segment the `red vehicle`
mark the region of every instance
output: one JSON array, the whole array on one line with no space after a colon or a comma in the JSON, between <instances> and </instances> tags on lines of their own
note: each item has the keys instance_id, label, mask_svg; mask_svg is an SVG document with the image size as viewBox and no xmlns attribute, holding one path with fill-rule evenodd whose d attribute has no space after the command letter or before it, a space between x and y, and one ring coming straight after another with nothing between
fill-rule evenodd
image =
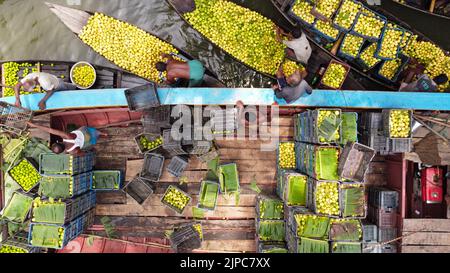
<instances>
[{"instance_id":1,"label":"red vehicle","mask_svg":"<svg viewBox=\"0 0 450 273\"><path fill-rule=\"evenodd\" d=\"M423 202L429 204L442 203L443 199L443 170L438 167L428 167L430 168L425 168L421 170L421 178L422 198Z\"/></svg>"}]
</instances>

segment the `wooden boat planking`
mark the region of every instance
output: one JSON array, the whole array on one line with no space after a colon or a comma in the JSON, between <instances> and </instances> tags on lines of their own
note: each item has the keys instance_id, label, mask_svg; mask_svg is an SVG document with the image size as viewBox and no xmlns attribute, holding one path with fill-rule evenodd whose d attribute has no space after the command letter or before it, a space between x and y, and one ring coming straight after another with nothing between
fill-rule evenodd
<instances>
[{"instance_id":1,"label":"wooden boat planking","mask_svg":"<svg viewBox=\"0 0 450 273\"><path fill-rule=\"evenodd\" d=\"M46 2L46 4L49 8L72 32L78 36L82 31L83 28L87 23L89 19L93 14L92 12L70 8L55 4ZM206 71L204 77L204 87L226 87L217 77L213 72L206 68ZM171 43L149 31L145 30L146 32L155 37L156 37L166 43L171 45L177 49L180 55L187 59L191 60L194 58L184 51L171 44Z\"/></svg>"}]
</instances>

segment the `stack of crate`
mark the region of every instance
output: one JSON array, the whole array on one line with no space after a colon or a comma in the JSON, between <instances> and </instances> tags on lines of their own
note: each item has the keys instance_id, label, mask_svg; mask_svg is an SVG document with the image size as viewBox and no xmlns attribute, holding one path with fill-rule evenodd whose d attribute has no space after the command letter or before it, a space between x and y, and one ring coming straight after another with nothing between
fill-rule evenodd
<instances>
[{"instance_id":1,"label":"stack of crate","mask_svg":"<svg viewBox=\"0 0 450 273\"><path fill-rule=\"evenodd\" d=\"M95 213L96 197L95 191L91 191L92 181L92 170L95 163L94 153L89 152L79 156L63 154L44 153L40 155L39 169L42 176L38 192L40 199L34 201L33 208L31 212L32 219L28 236L30 246L53 248L60 249L64 247L72 240L81 234L92 224ZM58 243L53 245L44 245L39 243L40 240L33 240L33 230L45 230L46 228L51 229L57 228L63 233L62 237ZM51 212L57 211L62 213L50 214L43 210L44 205Z\"/></svg>"},{"instance_id":2,"label":"stack of crate","mask_svg":"<svg viewBox=\"0 0 450 273\"><path fill-rule=\"evenodd\" d=\"M363 226L366 234L373 234L364 238L365 243L364 248L369 252L374 252L388 253L397 252L397 243L385 243L397 238L397 213L399 198L398 192L396 191L381 187L369 187L369 208L368 221Z\"/></svg>"},{"instance_id":3,"label":"stack of crate","mask_svg":"<svg viewBox=\"0 0 450 273\"><path fill-rule=\"evenodd\" d=\"M362 112L361 119L359 125L359 131L362 135L361 139L361 143L368 146L372 148L378 152L382 155L386 155L390 154L399 153L410 152L412 148L412 138L392 138L388 137L387 126L384 125L383 118L383 113L373 112Z\"/></svg>"}]
</instances>

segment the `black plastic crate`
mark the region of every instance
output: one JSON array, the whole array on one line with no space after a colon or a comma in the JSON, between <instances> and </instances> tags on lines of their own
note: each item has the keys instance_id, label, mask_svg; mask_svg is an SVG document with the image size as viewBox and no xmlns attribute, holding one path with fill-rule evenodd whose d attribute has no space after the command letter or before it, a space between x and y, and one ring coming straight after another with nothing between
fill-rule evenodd
<instances>
[{"instance_id":1,"label":"black plastic crate","mask_svg":"<svg viewBox=\"0 0 450 273\"><path fill-rule=\"evenodd\" d=\"M179 178L186 168L188 164L189 163L187 158L185 158L178 156L176 156L172 158L168 166L167 167L167 171L172 175Z\"/></svg>"},{"instance_id":2,"label":"black plastic crate","mask_svg":"<svg viewBox=\"0 0 450 273\"><path fill-rule=\"evenodd\" d=\"M170 236L170 240L171 246L175 249L195 249L201 247L202 239L200 236L199 232L194 228L193 224L187 224L174 229Z\"/></svg>"},{"instance_id":3,"label":"black plastic crate","mask_svg":"<svg viewBox=\"0 0 450 273\"><path fill-rule=\"evenodd\" d=\"M144 161L142 170L140 174L140 177L153 182L158 182L160 178L162 171L165 159L164 156L154 153L145 153L144 156Z\"/></svg>"},{"instance_id":4,"label":"black plastic crate","mask_svg":"<svg viewBox=\"0 0 450 273\"><path fill-rule=\"evenodd\" d=\"M363 237L362 241L365 243L377 242L378 233L378 229L376 225L371 223L366 220L362 220L361 222Z\"/></svg>"},{"instance_id":5,"label":"black plastic crate","mask_svg":"<svg viewBox=\"0 0 450 273\"><path fill-rule=\"evenodd\" d=\"M397 238L397 228L393 227L379 227L378 230L378 242L383 243L383 242L387 242L393 240Z\"/></svg>"},{"instance_id":6,"label":"black plastic crate","mask_svg":"<svg viewBox=\"0 0 450 273\"><path fill-rule=\"evenodd\" d=\"M155 187L155 185L150 181L140 177L136 177L126 185L123 189L123 191L130 195L137 203L142 204L145 202L150 195L154 193Z\"/></svg>"},{"instance_id":7,"label":"black plastic crate","mask_svg":"<svg viewBox=\"0 0 450 273\"><path fill-rule=\"evenodd\" d=\"M147 84L128 89L124 91L128 105L129 111L140 111L160 106L160 102L158 97L156 83L149 83Z\"/></svg>"},{"instance_id":8,"label":"black plastic crate","mask_svg":"<svg viewBox=\"0 0 450 273\"><path fill-rule=\"evenodd\" d=\"M377 132L383 129L383 121L382 114L377 112L364 112L361 114L360 123L360 131L366 131L372 134Z\"/></svg>"},{"instance_id":9,"label":"black plastic crate","mask_svg":"<svg viewBox=\"0 0 450 273\"><path fill-rule=\"evenodd\" d=\"M393 209L384 209L372 207L370 207L369 210L369 219L379 227L396 227L397 225L397 214L395 210Z\"/></svg>"},{"instance_id":10,"label":"black plastic crate","mask_svg":"<svg viewBox=\"0 0 450 273\"><path fill-rule=\"evenodd\" d=\"M201 155L205 154L209 152L212 146L212 142L211 141L201 140L193 140L188 143L184 144L187 146L183 149L187 151L187 153L195 155Z\"/></svg>"},{"instance_id":11,"label":"black plastic crate","mask_svg":"<svg viewBox=\"0 0 450 273\"><path fill-rule=\"evenodd\" d=\"M407 139L389 139L389 153L404 153L411 152L412 150L413 145L411 137Z\"/></svg>"},{"instance_id":12,"label":"black plastic crate","mask_svg":"<svg viewBox=\"0 0 450 273\"><path fill-rule=\"evenodd\" d=\"M175 140L172 136L171 129L169 129L163 131L163 146L162 144L163 149L170 153L172 155L184 155L188 153L183 149L181 135L179 140Z\"/></svg>"},{"instance_id":13,"label":"black plastic crate","mask_svg":"<svg viewBox=\"0 0 450 273\"><path fill-rule=\"evenodd\" d=\"M388 154L390 149L390 143L389 139L382 135L377 132L376 132L372 134L366 131L363 131L362 134L361 140L360 142L365 145L369 147L382 154Z\"/></svg>"},{"instance_id":14,"label":"black plastic crate","mask_svg":"<svg viewBox=\"0 0 450 273\"><path fill-rule=\"evenodd\" d=\"M399 201L399 195L397 191L381 187L370 187L369 190L369 204L377 208L390 209L394 209L398 207Z\"/></svg>"},{"instance_id":15,"label":"black plastic crate","mask_svg":"<svg viewBox=\"0 0 450 273\"><path fill-rule=\"evenodd\" d=\"M171 126L171 106L169 105L165 105L163 106L155 107L145 111L142 117L141 121L144 128L144 133L145 131L150 129L150 132L154 127L161 128L170 128Z\"/></svg>"},{"instance_id":16,"label":"black plastic crate","mask_svg":"<svg viewBox=\"0 0 450 273\"><path fill-rule=\"evenodd\" d=\"M348 179L352 181L358 182L362 182L369 167L369 165L376 153L374 149L358 143L352 142L348 142L345 146L341 154L340 154L338 170L338 175L343 178Z\"/></svg>"},{"instance_id":17,"label":"black plastic crate","mask_svg":"<svg viewBox=\"0 0 450 273\"><path fill-rule=\"evenodd\" d=\"M397 243L391 243L387 244L384 244L380 245L381 254L382 253L397 253L398 251Z\"/></svg>"}]
</instances>

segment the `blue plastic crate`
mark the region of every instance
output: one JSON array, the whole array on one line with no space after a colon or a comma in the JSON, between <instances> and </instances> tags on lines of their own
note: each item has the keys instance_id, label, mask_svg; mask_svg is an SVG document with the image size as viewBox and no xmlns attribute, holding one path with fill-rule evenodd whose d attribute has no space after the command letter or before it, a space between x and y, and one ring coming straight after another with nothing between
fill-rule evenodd
<instances>
[{"instance_id":1,"label":"blue plastic crate","mask_svg":"<svg viewBox=\"0 0 450 273\"><path fill-rule=\"evenodd\" d=\"M350 0L343 0L337 11L335 16L334 17L332 22L335 27L343 32L347 32L351 30L353 27L359 14L362 7L362 6L358 1ZM349 1L354 3L360 6L359 10L358 10L357 14L356 14L353 22L349 28L346 28L341 26L334 22L339 14L341 9L345 1Z\"/></svg>"},{"instance_id":2,"label":"blue plastic crate","mask_svg":"<svg viewBox=\"0 0 450 273\"><path fill-rule=\"evenodd\" d=\"M350 33L361 37L369 41L374 42L378 41L381 38L383 31L381 32L380 37L373 37L364 35L359 33L354 30L355 25L356 27L357 22L359 19L363 14L367 16L372 16L374 15L369 15L365 13L361 10L357 17L351 30ZM383 29L385 28L387 20L386 17L378 13L371 10L372 13L379 19L384 22L384 26Z\"/></svg>"},{"instance_id":3,"label":"blue plastic crate","mask_svg":"<svg viewBox=\"0 0 450 273\"><path fill-rule=\"evenodd\" d=\"M82 194L90 189L92 181L92 172L86 172L88 173L84 173L72 176L68 175L64 176L59 175L55 176L42 176L41 183L39 190L39 194L46 197L59 198L67 198L64 196L55 195L52 193L48 193L42 192L42 185L44 182L44 180L72 180L72 193L69 198L71 198Z\"/></svg>"},{"instance_id":4,"label":"blue plastic crate","mask_svg":"<svg viewBox=\"0 0 450 273\"><path fill-rule=\"evenodd\" d=\"M45 247L50 248L46 246L32 244L32 235L33 229L35 225L39 225L52 226L64 228L64 237L63 241L62 246L56 247L52 247L55 249L61 249L65 247L72 239L76 237L73 231L73 228L76 224L75 220L74 222L70 222L69 224L63 225L52 224L42 223L31 223L29 228L28 239L28 243L30 246L37 247Z\"/></svg>"},{"instance_id":5,"label":"blue plastic crate","mask_svg":"<svg viewBox=\"0 0 450 273\"><path fill-rule=\"evenodd\" d=\"M338 38L341 32L339 29L336 28L336 30L338 30L338 35L337 33L336 37L332 37L322 32L316 28L317 23L321 20L316 19L313 26L313 32L317 34L319 36L323 38L329 43L335 42ZM335 27L331 24L331 25L333 28Z\"/></svg>"},{"instance_id":6,"label":"blue plastic crate","mask_svg":"<svg viewBox=\"0 0 450 273\"><path fill-rule=\"evenodd\" d=\"M294 5L297 0L293 0L290 6L288 13L289 16L297 21L303 25L309 28L313 27L315 20L311 23L308 22L303 19L296 14L294 13L293 9ZM306 2L312 6L312 7L311 11L314 7L314 3L311 2L313 1L304 1Z\"/></svg>"},{"instance_id":7,"label":"blue plastic crate","mask_svg":"<svg viewBox=\"0 0 450 273\"><path fill-rule=\"evenodd\" d=\"M95 163L95 156L93 152L89 152L81 156L77 156L65 154L60 154L46 153L40 154L39 161L39 171L41 175L60 176L75 175L91 171ZM58 172L53 172L45 171L44 164L46 157L52 157L58 160L67 160L71 161L71 165L65 169Z\"/></svg>"},{"instance_id":8,"label":"blue plastic crate","mask_svg":"<svg viewBox=\"0 0 450 273\"><path fill-rule=\"evenodd\" d=\"M399 54L399 56L398 56L401 60L401 64L398 69L393 78L391 79L389 79L379 74L385 62L387 62L390 60L386 61L383 61L383 62L378 69L376 73L376 76L381 79L390 83L394 83L397 82L398 78L398 77L409 61L409 57L405 56L406 55Z\"/></svg>"},{"instance_id":9,"label":"blue plastic crate","mask_svg":"<svg viewBox=\"0 0 450 273\"><path fill-rule=\"evenodd\" d=\"M400 31L402 31L401 29L397 28L393 28L386 26L385 26L382 32L382 33L379 43L378 41L377 49L374 54L374 56L380 59L385 60L391 60L397 58L401 48L400 47L400 42L397 48L396 54L394 58L384 57L379 55L380 49L381 51L381 46L386 32L388 29L392 29ZM404 35L404 30L402 34L402 40Z\"/></svg>"},{"instance_id":10,"label":"blue plastic crate","mask_svg":"<svg viewBox=\"0 0 450 273\"><path fill-rule=\"evenodd\" d=\"M355 60L356 63L360 66L366 71L371 69L378 65L382 60L378 59L378 60L375 64L371 66L361 59L361 57L362 53L366 50L375 43L370 43L362 49L360 51L356 59ZM376 52L376 47L375 50Z\"/></svg>"},{"instance_id":11,"label":"blue plastic crate","mask_svg":"<svg viewBox=\"0 0 450 273\"><path fill-rule=\"evenodd\" d=\"M356 36L356 35L350 33L346 33L342 42L340 45L338 53L338 57L339 56L347 60L349 60L351 61L358 57L364 44L364 38L360 37L361 38L363 39L361 44L356 55L354 56L348 54L342 51L344 43L346 38L350 35Z\"/></svg>"}]
</instances>

